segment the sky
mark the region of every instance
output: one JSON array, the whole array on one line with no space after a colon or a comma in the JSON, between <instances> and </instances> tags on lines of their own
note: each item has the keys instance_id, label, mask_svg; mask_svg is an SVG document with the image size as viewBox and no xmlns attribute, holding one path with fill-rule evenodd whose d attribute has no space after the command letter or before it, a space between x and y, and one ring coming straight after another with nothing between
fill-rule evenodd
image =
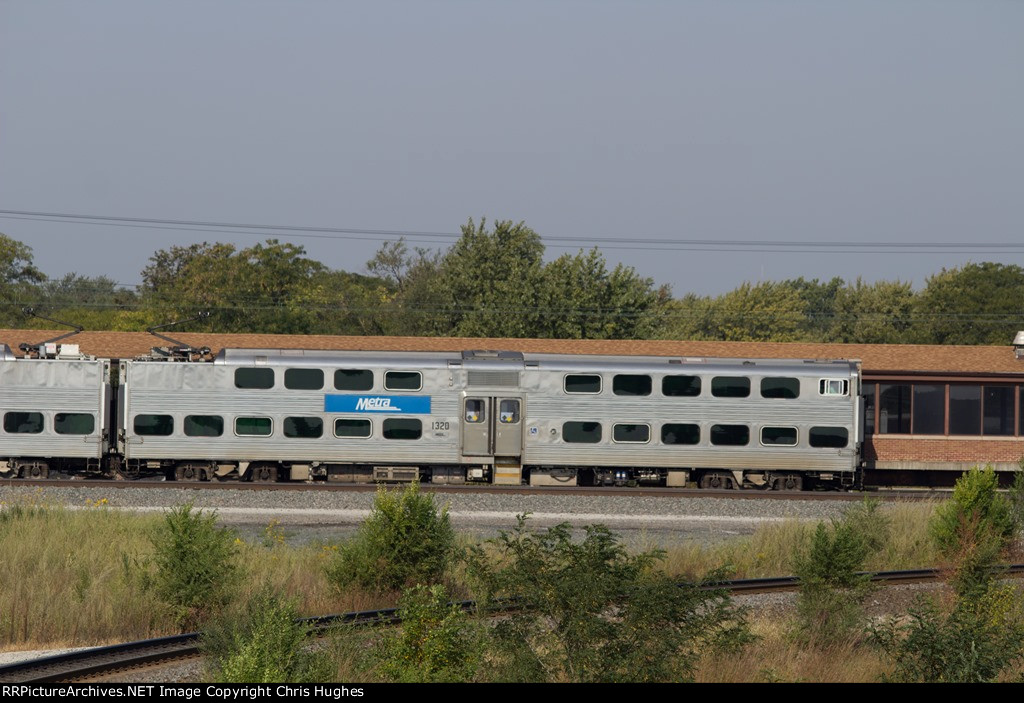
<instances>
[{"instance_id":1,"label":"sky","mask_svg":"<svg viewBox=\"0 0 1024 703\"><path fill-rule=\"evenodd\" d=\"M0 0L0 212L0 231L32 247L36 265L53 278L72 272L135 284L154 250L201 241L231 241L244 248L276 234L333 268L360 272L386 237L376 231L456 234L469 217L523 221L545 238L549 258L599 244L610 264L623 263L682 294L719 295L743 283L798 277L912 281L919 288L930 274L974 260L1024 265L1024 3L1011 0L632 0L419 0L227 0L156 2L129 0ZM356 232L249 231L207 226L213 232L13 215L9 211L321 228ZM449 245L453 237L407 236L412 246Z\"/></svg>"}]
</instances>

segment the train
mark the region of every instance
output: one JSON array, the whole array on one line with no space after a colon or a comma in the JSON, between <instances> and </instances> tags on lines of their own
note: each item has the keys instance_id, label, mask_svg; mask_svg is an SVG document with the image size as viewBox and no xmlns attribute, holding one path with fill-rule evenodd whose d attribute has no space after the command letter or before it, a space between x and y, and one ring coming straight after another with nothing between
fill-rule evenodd
<instances>
[{"instance_id":1,"label":"train","mask_svg":"<svg viewBox=\"0 0 1024 703\"><path fill-rule=\"evenodd\" d=\"M428 482L432 483L555 486L653 485L790 490L857 486L864 433L861 364L854 360L571 355L475 350L460 352L374 352L226 348L213 355L208 348L166 347L133 359L109 360L82 354L77 345L47 343L19 356L0 344L0 477L44 478L56 473L78 476L161 477L176 481Z\"/></svg>"}]
</instances>

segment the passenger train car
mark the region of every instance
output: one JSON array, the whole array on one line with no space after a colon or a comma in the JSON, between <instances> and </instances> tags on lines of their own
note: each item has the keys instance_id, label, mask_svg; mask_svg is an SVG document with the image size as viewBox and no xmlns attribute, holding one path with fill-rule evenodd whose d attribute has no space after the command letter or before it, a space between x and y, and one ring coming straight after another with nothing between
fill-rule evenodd
<instances>
[{"instance_id":1,"label":"passenger train car","mask_svg":"<svg viewBox=\"0 0 1024 703\"><path fill-rule=\"evenodd\" d=\"M184 481L217 479L333 481L423 480L438 483L487 482L510 485L648 484L799 489L813 482L845 486L856 482L861 434L860 363L851 361L628 357L476 351L458 353L309 351L274 349L225 349L210 361L181 361L170 355L115 362L116 393L112 392L110 362L91 359L60 348L40 359L17 358L4 346L0 358L0 473L42 477L51 469L85 473L164 474Z\"/></svg>"}]
</instances>

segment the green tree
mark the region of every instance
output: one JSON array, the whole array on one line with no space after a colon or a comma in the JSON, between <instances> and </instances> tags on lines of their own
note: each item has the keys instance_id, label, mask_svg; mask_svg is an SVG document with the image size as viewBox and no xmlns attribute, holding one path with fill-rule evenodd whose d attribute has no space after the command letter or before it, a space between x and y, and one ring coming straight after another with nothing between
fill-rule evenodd
<instances>
[{"instance_id":1,"label":"green tree","mask_svg":"<svg viewBox=\"0 0 1024 703\"><path fill-rule=\"evenodd\" d=\"M32 251L30 247L5 235L0 232L0 325L14 327L21 319L21 307L32 300L38 292L36 286L45 280L45 275L32 264Z\"/></svg>"},{"instance_id":2,"label":"green tree","mask_svg":"<svg viewBox=\"0 0 1024 703\"><path fill-rule=\"evenodd\" d=\"M828 341L842 343L879 344L895 344L907 341L911 325L915 296L910 283L882 281L867 285L859 276L856 281L839 290L834 303L835 321Z\"/></svg>"},{"instance_id":3,"label":"green tree","mask_svg":"<svg viewBox=\"0 0 1024 703\"><path fill-rule=\"evenodd\" d=\"M782 342L801 341L805 316L805 303L798 290L782 283L765 282L754 285L746 283L719 298L716 302L711 320L710 338L725 341L763 341Z\"/></svg>"},{"instance_id":4,"label":"green tree","mask_svg":"<svg viewBox=\"0 0 1024 703\"><path fill-rule=\"evenodd\" d=\"M928 279L925 287L916 298L913 311L915 321L913 331L914 341L925 344L977 344L1006 345L1010 343L1024 312L1024 268L1019 266L986 262L978 264L968 264L960 268L946 269Z\"/></svg>"}]
</instances>

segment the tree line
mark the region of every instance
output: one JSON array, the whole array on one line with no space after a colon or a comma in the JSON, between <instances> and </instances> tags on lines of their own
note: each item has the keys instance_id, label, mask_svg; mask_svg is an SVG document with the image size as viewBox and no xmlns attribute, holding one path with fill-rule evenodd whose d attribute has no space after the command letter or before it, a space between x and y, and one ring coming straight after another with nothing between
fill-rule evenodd
<instances>
[{"instance_id":1,"label":"tree line","mask_svg":"<svg viewBox=\"0 0 1024 703\"><path fill-rule=\"evenodd\" d=\"M0 233L0 327L47 328L53 323L24 316L23 308L93 329L133 331L211 311L210 317L179 328L194 331L312 334L520 337L584 339L667 339L796 342L963 344L1008 344L1023 322L1024 267L991 262L971 263L934 274L918 292L907 282L801 278L744 284L722 296L672 295L671 289L620 264L611 267L597 248L545 261L541 237L522 222L470 220L461 229L461 237L449 249L410 249L403 240L384 243L360 273L332 269L307 256L304 247L271 239L247 248L218 242L175 246L155 252L141 273L142 284L128 287L107 276L49 278L34 265L30 247Z\"/></svg>"}]
</instances>

